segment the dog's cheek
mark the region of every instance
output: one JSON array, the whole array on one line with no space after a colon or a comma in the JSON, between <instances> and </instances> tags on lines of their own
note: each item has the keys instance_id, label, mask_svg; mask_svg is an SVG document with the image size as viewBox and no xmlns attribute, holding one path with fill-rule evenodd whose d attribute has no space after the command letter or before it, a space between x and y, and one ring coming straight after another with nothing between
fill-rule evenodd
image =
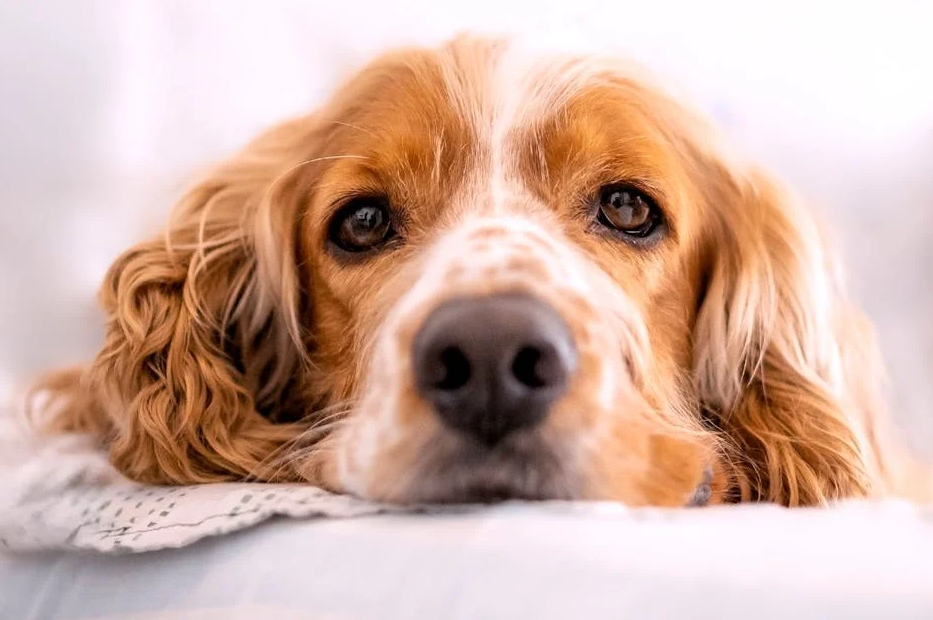
<instances>
[{"instance_id":1,"label":"dog's cheek","mask_svg":"<svg viewBox=\"0 0 933 620\"><path fill-rule=\"evenodd\" d=\"M608 422L586 442L590 447L584 460L585 497L594 499L619 501L632 506L680 507L721 502L727 485L716 440L710 433L679 427L655 418L651 408L637 394L633 394L615 410L604 412Z\"/></svg>"},{"instance_id":2,"label":"dog's cheek","mask_svg":"<svg viewBox=\"0 0 933 620\"><path fill-rule=\"evenodd\" d=\"M645 488L650 491L650 505L680 507L699 507L722 501L725 484L720 456L711 438L691 433L677 434L666 433L653 435L649 439L648 468L646 472Z\"/></svg>"}]
</instances>

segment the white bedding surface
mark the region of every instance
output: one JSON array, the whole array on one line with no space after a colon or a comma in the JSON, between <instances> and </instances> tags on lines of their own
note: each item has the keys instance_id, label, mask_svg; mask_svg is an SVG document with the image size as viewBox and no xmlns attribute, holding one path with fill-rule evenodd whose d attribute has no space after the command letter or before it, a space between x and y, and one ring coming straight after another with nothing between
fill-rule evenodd
<instances>
[{"instance_id":1,"label":"white bedding surface","mask_svg":"<svg viewBox=\"0 0 933 620\"><path fill-rule=\"evenodd\" d=\"M681 511L632 511L604 504L508 504L459 513L436 515L395 514L347 519L277 520L234 535L207 539L185 548L129 555L72 554L0 555L0 619L147 618L155 619L416 618L781 618L933 618L933 512L904 504L853 504L829 511L789 510L763 506Z\"/></svg>"}]
</instances>

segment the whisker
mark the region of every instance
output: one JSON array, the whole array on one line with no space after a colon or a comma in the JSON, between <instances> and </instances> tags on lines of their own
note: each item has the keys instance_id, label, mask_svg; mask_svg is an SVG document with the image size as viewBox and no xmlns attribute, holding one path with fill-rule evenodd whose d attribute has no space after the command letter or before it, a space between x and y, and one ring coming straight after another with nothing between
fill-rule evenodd
<instances>
[{"instance_id":1,"label":"whisker","mask_svg":"<svg viewBox=\"0 0 933 620\"><path fill-rule=\"evenodd\" d=\"M347 401L342 401L325 407L315 412L315 417L305 429L279 446L260 461L245 478L246 482L256 481L261 478L270 478L266 474L269 468L284 460L291 461L294 453L311 446L299 445L309 442L316 443L350 412L359 404L356 399ZM276 475L282 470L282 465L275 470Z\"/></svg>"},{"instance_id":2,"label":"whisker","mask_svg":"<svg viewBox=\"0 0 933 620\"><path fill-rule=\"evenodd\" d=\"M284 179L303 166L323 161L346 159L360 159L365 160L370 158L365 156L355 155L347 154L349 155L339 155L323 156L302 161L295 164L287 169L276 177L269 186L269 191L273 191L276 186Z\"/></svg>"},{"instance_id":3,"label":"whisker","mask_svg":"<svg viewBox=\"0 0 933 620\"><path fill-rule=\"evenodd\" d=\"M373 132L353 124L341 121L335 120L330 123L337 125L339 125L354 129L366 134L374 138L376 137Z\"/></svg>"},{"instance_id":4,"label":"whisker","mask_svg":"<svg viewBox=\"0 0 933 620\"><path fill-rule=\"evenodd\" d=\"M270 479L276 479L283 470L289 467L300 467L302 463L323 453L334 450L334 447L324 440L305 446L301 447L280 456L278 460L278 467L270 474ZM347 418L342 418L332 422L327 428L328 436L337 427L344 423ZM276 463L270 463L273 467Z\"/></svg>"},{"instance_id":5,"label":"whisker","mask_svg":"<svg viewBox=\"0 0 933 620\"><path fill-rule=\"evenodd\" d=\"M304 432L284 442L272 451L256 464L244 478L243 482L258 482L267 477L263 476L263 472L284 452L292 449L301 438Z\"/></svg>"}]
</instances>

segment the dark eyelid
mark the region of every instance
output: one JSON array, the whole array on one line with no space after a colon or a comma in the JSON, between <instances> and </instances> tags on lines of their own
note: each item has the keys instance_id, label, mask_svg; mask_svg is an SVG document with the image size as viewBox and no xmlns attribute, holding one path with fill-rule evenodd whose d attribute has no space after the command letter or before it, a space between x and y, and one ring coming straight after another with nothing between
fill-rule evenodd
<instances>
[{"instance_id":1,"label":"dark eyelid","mask_svg":"<svg viewBox=\"0 0 933 620\"><path fill-rule=\"evenodd\" d=\"M328 211L332 217L340 213L352 205L357 202L372 201L384 204L388 209L391 205L387 196L376 192L347 192L336 196L328 203Z\"/></svg>"},{"instance_id":2,"label":"dark eyelid","mask_svg":"<svg viewBox=\"0 0 933 620\"><path fill-rule=\"evenodd\" d=\"M368 190L348 191L338 194L327 203L326 214L326 221L331 222L343 213L355 202L372 200L384 205L389 215L390 221L397 231L403 231L406 223L406 213L404 208L398 205L384 192Z\"/></svg>"},{"instance_id":3,"label":"dark eyelid","mask_svg":"<svg viewBox=\"0 0 933 620\"><path fill-rule=\"evenodd\" d=\"M643 195L650 200L653 204L660 211L662 215L666 215L665 210L662 205L662 201L659 197L659 192L652 185L640 180L628 180L607 183L599 187L600 194L599 198L605 188L614 187L623 190L633 190Z\"/></svg>"},{"instance_id":4,"label":"dark eyelid","mask_svg":"<svg viewBox=\"0 0 933 620\"><path fill-rule=\"evenodd\" d=\"M625 180L610 181L599 185L595 193L588 196L584 196L581 202L581 206L586 216L595 215L599 207L599 203L605 189L610 187L627 188L643 194L657 210L665 224L667 230L671 230L671 223L668 211L664 206L663 193L652 183L639 179L623 179Z\"/></svg>"}]
</instances>

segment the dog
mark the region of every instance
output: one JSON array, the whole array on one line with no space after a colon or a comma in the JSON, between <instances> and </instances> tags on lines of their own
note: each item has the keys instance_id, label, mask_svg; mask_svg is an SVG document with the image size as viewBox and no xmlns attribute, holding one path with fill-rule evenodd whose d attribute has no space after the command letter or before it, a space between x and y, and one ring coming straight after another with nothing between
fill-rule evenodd
<instances>
[{"instance_id":1,"label":"dog","mask_svg":"<svg viewBox=\"0 0 933 620\"><path fill-rule=\"evenodd\" d=\"M390 51L356 73L318 110L270 129L200 181L176 205L165 234L130 248L110 267L99 295L107 325L104 345L89 365L46 375L36 386L47 395L43 427L52 432L90 433L123 475L150 484L194 484L233 480L300 481L386 503L485 502L506 499L609 499L635 506L690 506L747 501L810 507L848 498L918 495L920 469L893 438L880 390L883 373L871 325L846 296L835 251L818 216L773 175L731 153L713 125L633 64L597 54L550 54L531 51L514 42L462 35L437 48Z\"/></svg>"}]
</instances>

